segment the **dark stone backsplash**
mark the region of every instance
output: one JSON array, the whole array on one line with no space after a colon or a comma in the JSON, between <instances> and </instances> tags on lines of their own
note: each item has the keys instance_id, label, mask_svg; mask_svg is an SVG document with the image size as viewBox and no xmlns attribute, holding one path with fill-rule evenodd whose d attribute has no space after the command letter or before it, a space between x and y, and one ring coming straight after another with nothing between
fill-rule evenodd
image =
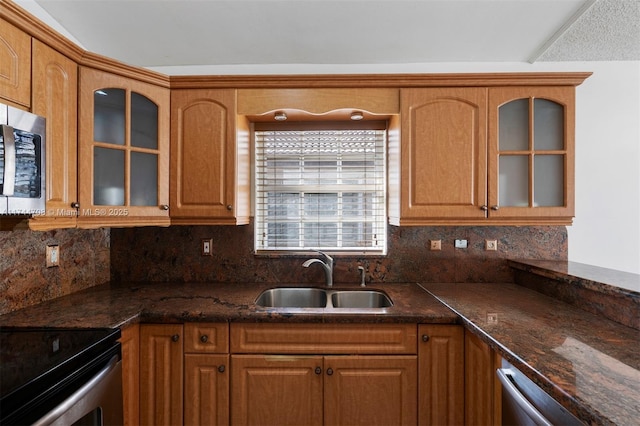
<instances>
[{"instance_id":1,"label":"dark stone backsplash","mask_svg":"<svg viewBox=\"0 0 640 426\"><path fill-rule=\"evenodd\" d=\"M65 229L43 232L37 232L26 229L17 229L9 231L0 231L0 314L2 314L26 307L109 281L110 273L110 229L87 230ZM46 245L57 244L60 249L60 267L46 268Z\"/></svg>"},{"instance_id":2,"label":"dark stone backsplash","mask_svg":"<svg viewBox=\"0 0 640 426\"><path fill-rule=\"evenodd\" d=\"M568 250L567 232L565 226L535 226L531 227L499 226L466 227L462 226L416 227L388 227L388 256L335 256L334 283L357 283L359 279L357 267L362 264L367 270L367 282L513 282L513 273L506 263L507 258L567 260ZM311 256L254 256L253 251L253 225L240 226L174 226L167 228L146 227L111 230L111 279L117 281L192 282L226 282L301 283L305 284L324 283L323 269L316 265L306 268L301 267L302 262ZM200 252L201 240L213 238L212 256L202 256ZM497 239L498 251L484 251L485 239ZM442 240L442 251L429 251L429 240ZM468 249L454 249L454 239L468 239Z\"/></svg>"}]
</instances>

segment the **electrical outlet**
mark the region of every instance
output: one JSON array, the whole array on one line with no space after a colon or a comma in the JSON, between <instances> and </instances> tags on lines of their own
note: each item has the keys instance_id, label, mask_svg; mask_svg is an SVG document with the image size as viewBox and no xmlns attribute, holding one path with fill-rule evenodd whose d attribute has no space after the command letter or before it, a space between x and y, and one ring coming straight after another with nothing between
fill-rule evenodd
<instances>
[{"instance_id":1,"label":"electrical outlet","mask_svg":"<svg viewBox=\"0 0 640 426\"><path fill-rule=\"evenodd\" d=\"M468 240L464 239L456 239L455 242L455 248L462 249L466 249L468 246Z\"/></svg>"},{"instance_id":2,"label":"electrical outlet","mask_svg":"<svg viewBox=\"0 0 640 426\"><path fill-rule=\"evenodd\" d=\"M486 318L487 325L488 324L497 324L498 322L498 314L497 312L493 312L491 313L487 313Z\"/></svg>"},{"instance_id":3,"label":"electrical outlet","mask_svg":"<svg viewBox=\"0 0 640 426\"><path fill-rule=\"evenodd\" d=\"M440 251L441 249L441 240L430 240L430 250L433 251Z\"/></svg>"},{"instance_id":4,"label":"electrical outlet","mask_svg":"<svg viewBox=\"0 0 640 426\"><path fill-rule=\"evenodd\" d=\"M60 266L59 265L60 250L58 245L47 245L46 250L46 266L47 268Z\"/></svg>"},{"instance_id":5,"label":"electrical outlet","mask_svg":"<svg viewBox=\"0 0 640 426\"><path fill-rule=\"evenodd\" d=\"M212 256L212 244L213 240L211 239L202 239L201 250L202 257L203 256Z\"/></svg>"},{"instance_id":6,"label":"electrical outlet","mask_svg":"<svg viewBox=\"0 0 640 426\"><path fill-rule=\"evenodd\" d=\"M497 251L497 240L485 240L485 250L488 251Z\"/></svg>"}]
</instances>

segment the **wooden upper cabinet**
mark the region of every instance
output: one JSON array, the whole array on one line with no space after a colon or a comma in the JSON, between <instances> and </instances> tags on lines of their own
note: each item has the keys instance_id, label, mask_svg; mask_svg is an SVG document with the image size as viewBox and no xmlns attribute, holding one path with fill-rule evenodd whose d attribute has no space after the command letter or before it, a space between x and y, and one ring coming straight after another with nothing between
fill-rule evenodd
<instances>
[{"instance_id":1,"label":"wooden upper cabinet","mask_svg":"<svg viewBox=\"0 0 640 426\"><path fill-rule=\"evenodd\" d=\"M400 218L392 218L392 224L408 225L428 223L450 223L460 219L484 219L485 214L480 207L486 203L486 104L487 89L483 88L418 88L401 90L401 125Z\"/></svg>"},{"instance_id":2,"label":"wooden upper cabinet","mask_svg":"<svg viewBox=\"0 0 640 426\"><path fill-rule=\"evenodd\" d=\"M245 224L249 222L250 172L249 134L248 121L236 116L236 89L187 89L171 91L171 186L170 190L171 220L172 224Z\"/></svg>"},{"instance_id":3,"label":"wooden upper cabinet","mask_svg":"<svg viewBox=\"0 0 640 426\"><path fill-rule=\"evenodd\" d=\"M33 62L32 113L46 117L46 212L45 216L37 216L29 221L30 228L39 230L75 227L78 210L75 206L78 200L77 183L77 63L37 40L33 40Z\"/></svg>"},{"instance_id":4,"label":"wooden upper cabinet","mask_svg":"<svg viewBox=\"0 0 640 426\"><path fill-rule=\"evenodd\" d=\"M570 224L574 215L575 109L575 87L555 87L509 87L489 89L489 174L488 178L489 200L489 218L504 221L525 219L534 222L540 220L547 223Z\"/></svg>"},{"instance_id":5,"label":"wooden upper cabinet","mask_svg":"<svg viewBox=\"0 0 640 426\"><path fill-rule=\"evenodd\" d=\"M80 67L79 119L79 172L80 212L77 224L82 227L154 225L169 226L169 112L170 94L169 89L145 82L85 67Z\"/></svg>"},{"instance_id":6,"label":"wooden upper cabinet","mask_svg":"<svg viewBox=\"0 0 640 426\"><path fill-rule=\"evenodd\" d=\"M1 18L0 20L0 98L10 102L29 107L31 98L31 36L20 30Z\"/></svg>"}]
</instances>

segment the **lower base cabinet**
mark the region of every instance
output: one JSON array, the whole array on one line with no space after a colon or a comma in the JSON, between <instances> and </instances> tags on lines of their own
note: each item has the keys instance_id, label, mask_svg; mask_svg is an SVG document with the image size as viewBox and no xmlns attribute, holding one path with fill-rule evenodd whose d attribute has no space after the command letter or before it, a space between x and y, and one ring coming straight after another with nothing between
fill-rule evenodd
<instances>
[{"instance_id":1,"label":"lower base cabinet","mask_svg":"<svg viewBox=\"0 0 640 426\"><path fill-rule=\"evenodd\" d=\"M342 425L415 425L417 420L417 356L306 356L232 355L232 424L243 425Z\"/></svg>"},{"instance_id":2,"label":"lower base cabinet","mask_svg":"<svg viewBox=\"0 0 640 426\"><path fill-rule=\"evenodd\" d=\"M464 345L464 328L459 325L418 325L419 344L418 349L419 363L418 367L419 381L419 425L464 425L465 403L465 397L464 388L465 384Z\"/></svg>"},{"instance_id":3,"label":"lower base cabinet","mask_svg":"<svg viewBox=\"0 0 640 426\"><path fill-rule=\"evenodd\" d=\"M465 425L501 425L501 389L496 374L496 370L500 365L500 357L490 346L469 331L465 331Z\"/></svg>"},{"instance_id":4,"label":"lower base cabinet","mask_svg":"<svg viewBox=\"0 0 640 426\"><path fill-rule=\"evenodd\" d=\"M480 424L482 416L464 417L464 413L475 412L465 405L465 364L463 327L458 325L376 324L323 324L188 323L182 324L140 324L139 370L140 425L341 425L383 425ZM470 365L475 355L465 361Z\"/></svg>"},{"instance_id":5,"label":"lower base cabinet","mask_svg":"<svg viewBox=\"0 0 640 426\"><path fill-rule=\"evenodd\" d=\"M195 354L189 353L184 355L184 425L229 425L229 374L226 370L229 363L229 355Z\"/></svg>"}]
</instances>

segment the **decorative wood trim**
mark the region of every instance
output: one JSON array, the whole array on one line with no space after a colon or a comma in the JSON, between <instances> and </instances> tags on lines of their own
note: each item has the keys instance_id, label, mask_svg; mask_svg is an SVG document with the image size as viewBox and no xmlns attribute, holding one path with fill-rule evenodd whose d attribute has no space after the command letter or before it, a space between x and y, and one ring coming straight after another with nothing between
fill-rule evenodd
<instances>
[{"instance_id":1,"label":"decorative wood trim","mask_svg":"<svg viewBox=\"0 0 640 426\"><path fill-rule=\"evenodd\" d=\"M84 53L84 49L81 48L50 27L9 0L2 0L0 3L0 16L25 32L73 60L78 62Z\"/></svg>"},{"instance_id":2,"label":"decorative wood trim","mask_svg":"<svg viewBox=\"0 0 640 426\"><path fill-rule=\"evenodd\" d=\"M578 86L593 73L589 72L577 72L569 73L543 72L541 73L481 73L429 74L354 74L350 75L338 74L282 75L259 75L217 76L213 75L191 76L169 76L171 89L186 88L265 88L378 88L443 87L451 86L462 87L521 86Z\"/></svg>"},{"instance_id":3,"label":"decorative wood trim","mask_svg":"<svg viewBox=\"0 0 640 426\"><path fill-rule=\"evenodd\" d=\"M91 52L85 51L80 60L79 65L90 67L99 70L104 71L124 77L166 88L169 88L169 77L163 74L144 68L129 65L107 57L97 54Z\"/></svg>"},{"instance_id":4,"label":"decorative wood trim","mask_svg":"<svg viewBox=\"0 0 640 426\"><path fill-rule=\"evenodd\" d=\"M318 354L417 354L417 324L342 324L338 325L326 324L280 324L248 323L231 323L230 328L231 353Z\"/></svg>"}]
</instances>

